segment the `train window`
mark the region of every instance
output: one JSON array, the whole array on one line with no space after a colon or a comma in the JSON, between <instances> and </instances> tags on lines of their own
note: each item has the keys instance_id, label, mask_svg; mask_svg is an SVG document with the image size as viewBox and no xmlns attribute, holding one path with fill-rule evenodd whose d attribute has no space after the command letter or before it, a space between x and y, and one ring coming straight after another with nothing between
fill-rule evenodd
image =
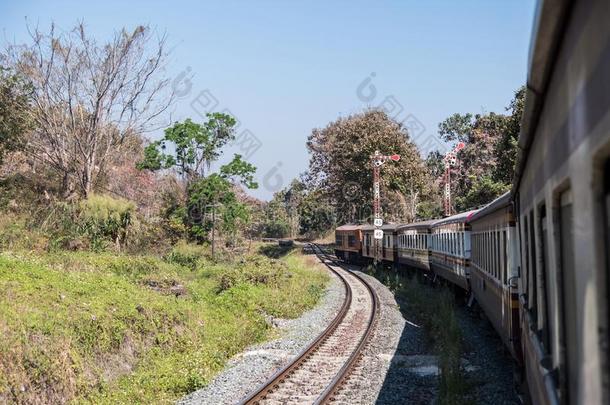
<instances>
[{"instance_id":1,"label":"train window","mask_svg":"<svg viewBox=\"0 0 610 405\"><path fill-rule=\"evenodd\" d=\"M342 236L340 235L336 235L336 239L335 244L341 246L343 242L342 241Z\"/></svg>"},{"instance_id":2,"label":"train window","mask_svg":"<svg viewBox=\"0 0 610 405\"><path fill-rule=\"evenodd\" d=\"M530 286L529 279L529 237L527 216L524 216L524 220L522 224L522 233L524 241L524 247L522 257L526 258L525 259L525 275L524 279L525 281L525 285L524 292L529 305L529 284Z\"/></svg>"},{"instance_id":3,"label":"train window","mask_svg":"<svg viewBox=\"0 0 610 405\"><path fill-rule=\"evenodd\" d=\"M539 208L539 230L541 237L541 249L540 272L540 286L542 309L542 326L539 331L539 335L545 351L548 354L552 353L550 345L550 330L548 300L548 291L547 286L549 285L547 276L548 258L548 240L547 223L546 208L544 205Z\"/></svg>"},{"instance_id":4,"label":"train window","mask_svg":"<svg viewBox=\"0 0 610 405\"><path fill-rule=\"evenodd\" d=\"M493 278L496 278L496 273L498 270L496 264L496 255L497 257L498 253L496 250L496 233L495 231L491 231L491 263L490 267Z\"/></svg>"},{"instance_id":5,"label":"train window","mask_svg":"<svg viewBox=\"0 0 610 405\"><path fill-rule=\"evenodd\" d=\"M607 356L607 362L605 368L605 373L602 377L605 382L610 381L610 347L610 292L610 158L605 162L604 173L604 189L602 205L604 209L605 224L604 235L605 239L604 243L605 247L606 275L606 292L605 290L607 316L606 323L606 336L604 336ZM610 397L610 383L606 383L607 395L605 396Z\"/></svg>"},{"instance_id":6,"label":"train window","mask_svg":"<svg viewBox=\"0 0 610 405\"><path fill-rule=\"evenodd\" d=\"M496 277L500 282L502 279L502 260L500 248L500 231L496 231Z\"/></svg>"},{"instance_id":7,"label":"train window","mask_svg":"<svg viewBox=\"0 0 610 405\"><path fill-rule=\"evenodd\" d=\"M348 246L350 247L354 247L356 244L356 240L355 235L348 235Z\"/></svg>"},{"instance_id":8,"label":"train window","mask_svg":"<svg viewBox=\"0 0 610 405\"><path fill-rule=\"evenodd\" d=\"M485 256L486 254L485 263L485 268L487 273L489 274L491 273L490 262L491 253L490 250L491 245L490 242L490 236L489 232L485 232Z\"/></svg>"},{"instance_id":9,"label":"train window","mask_svg":"<svg viewBox=\"0 0 610 405\"><path fill-rule=\"evenodd\" d=\"M483 237L483 233L478 234L478 239L479 259L479 266L483 271L484 269L484 252Z\"/></svg>"},{"instance_id":10,"label":"train window","mask_svg":"<svg viewBox=\"0 0 610 405\"><path fill-rule=\"evenodd\" d=\"M537 280L536 259L536 240L535 235L534 214L532 209L529 214L530 249L531 279L531 289L530 294L531 298L530 303L530 309L534 326L538 324L538 309L537 305L538 301Z\"/></svg>"},{"instance_id":11,"label":"train window","mask_svg":"<svg viewBox=\"0 0 610 405\"><path fill-rule=\"evenodd\" d=\"M503 235L503 239L502 237L503 243L503 282L506 286L508 283L508 245L507 234L506 230L502 230Z\"/></svg>"},{"instance_id":12,"label":"train window","mask_svg":"<svg viewBox=\"0 0 610 405\"><path fill-rule=\"evenodd\" d=\"M493 231L489 231L488 236L488 244L489 254L488 263L490 275L493 277L495 276L495 272L493 263L494 257L494 246L493 235Z\"/></svg>"},{"instance_id":13,"label":"train window","mask_svg":"<svg viewBox=\"0 0 610 405\"><path fill-rule=\"evenodd\" d=\"M571 192L569 190L561 194L560 199L559 221L560 231L560 258L561 262L560 273L560 283L562 290L562 314L560 318L563 324L561 328L562 337L561 341L564 353L564 367L560 374L560 387L562 387L562 399L565 398L565 402L575 403L576 386L572 384L576 383L577 345L577 327L575 284L576 280L574 256L573 221L573 208ZM565 382L570 382L569 387Z\"/></svg>"}]
</instances>

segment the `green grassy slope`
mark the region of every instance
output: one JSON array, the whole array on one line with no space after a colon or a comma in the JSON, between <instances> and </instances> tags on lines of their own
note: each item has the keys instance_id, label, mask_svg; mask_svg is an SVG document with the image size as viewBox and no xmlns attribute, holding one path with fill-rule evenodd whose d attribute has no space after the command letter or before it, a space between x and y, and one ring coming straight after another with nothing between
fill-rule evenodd
<instances>
[{"instance_id":1,"label":"green grassy slope","mask_svg":"<svg viewBox=\"0 0 610 405\"><path fill-rule=\"evenodd\" d=\"M0 402L33 402L54 403L67 401L104 403L148 403L169 402L204 385L220 370L229 358L250 344L272 337L273 331L265 321L265 316L294 317L316 304L329 277L309 259L295 250L279 259L270 259L260 254L254 254L234 264L217 264L207 261L197 248L182 246L164 259L158 257L66 252L43 254L7 252L0 254Z\"/></svg>"}]
</instances>

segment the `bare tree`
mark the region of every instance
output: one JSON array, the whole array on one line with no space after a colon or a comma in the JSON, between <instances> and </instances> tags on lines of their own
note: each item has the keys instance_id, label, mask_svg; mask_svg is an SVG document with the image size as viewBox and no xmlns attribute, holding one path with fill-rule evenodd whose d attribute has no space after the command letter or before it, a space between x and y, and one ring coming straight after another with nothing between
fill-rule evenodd
<instances>
[{"instance_id":1,"label":"bare tree","mask_svg":"<svg viewBox=\"0 0 610 405\"><path fill-rule=\"evenodd\" d=\"M130 32L123 29L115 33L112 40L100 45L86 34L84 24L80 24L70 31L61 33L52 26L48 33L42 33L38 29L30 30L32 41L30 45L8 46L7 59L12 67L31 81L33 89L31 114L35 129L27 141L27 150L33 158L52 168L61 178L61 190L66 198L76 192L86 198L95 188L98 181L108 170L108 164L112 156L128 137L137 135L157 127L174 98L167 78L160 77L164 67L166 36L158 36L146 26L139 26Z\"/></svg>"}]
</instances>

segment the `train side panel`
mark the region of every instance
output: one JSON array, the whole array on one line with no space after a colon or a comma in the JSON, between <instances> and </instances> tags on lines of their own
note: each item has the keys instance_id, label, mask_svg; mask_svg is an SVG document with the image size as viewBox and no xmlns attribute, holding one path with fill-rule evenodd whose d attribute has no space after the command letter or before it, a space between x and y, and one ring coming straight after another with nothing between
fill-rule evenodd
<instances>
[{"instance_id":1,"label":"train side panel","mask_svg":"<svg viewBox=\"0 0 610 405\"><path fill-rule=\"evenodd\" d=\"M430 260L431 232L430 227L435 221L422 222L399 226L397 229L397 259L398 263L430 273Z\"/></svg>"},{"instance_id":2,"label":"train side panel","mask_svg":"<svg viewBox=\"0 0 610 405\"><path fill-rule=\"evenodd\" d=\"M476 211L469 211L469 212L458 214L435 222L431 229L432 243L430 262L431 270L437 275L460 287L466 291L469 291L469 265L471 250L470 227L467 223L468 218Z\"/></svg>"},{"instance_id":3,"label":"train side panel","mask_svg":"<svg viewBox=\"0 0 610 405\"><path fill-rule=\"evenodd\" d=\"M473 216L470 221L472 249L470 268L470 286L476 300L511 354L518 362L522 364L522 352L520 344L520 334L518 288L518 264L516 260L518 256L518 244L514 218L508 192Z\"/></svg>"},{"instance_id":4,"label":"train side panel","mask_svg":"<svg viewBox=\"0 0 610 405\"><path fill-rule=\"evenodd\" d=\"M610 286L608 206L610 202L604 192L610 173L610 19L610 4L604 0L578 2L543 1L538 9L528 79L528 87L519 145L521 151L517 160L514 192L521 246L521 268L520 289L522 332L527 378L533 403L610 404Z\"/></svg>"}]
</instances>

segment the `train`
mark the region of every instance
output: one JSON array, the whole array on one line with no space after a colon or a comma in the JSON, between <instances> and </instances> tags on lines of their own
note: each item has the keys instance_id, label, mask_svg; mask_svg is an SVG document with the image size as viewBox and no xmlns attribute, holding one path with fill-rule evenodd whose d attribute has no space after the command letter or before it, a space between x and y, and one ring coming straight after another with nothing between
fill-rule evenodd
<instances>
[{"instance_id":1,"label":"train","mask_svg":"<svg viewBox=\"0 0 610 405\"><path fill-rule=\"evenodd\" d=\"M484 312L519 367L520 380L532 404L610 404L610 23L610 3L602 0L576 1L544 0L537 4L528 69L526 95L513 182L510 191L481 208L440 219L413 223L384 225L380 261L401 267L409 267L434 279L441 279L464 291ZM372 225L347 225L340 234L352 242L348 251L341 245L335 246L336 257L353 262L367 262L376 256Z\"/></svg>"}]
</instances>

